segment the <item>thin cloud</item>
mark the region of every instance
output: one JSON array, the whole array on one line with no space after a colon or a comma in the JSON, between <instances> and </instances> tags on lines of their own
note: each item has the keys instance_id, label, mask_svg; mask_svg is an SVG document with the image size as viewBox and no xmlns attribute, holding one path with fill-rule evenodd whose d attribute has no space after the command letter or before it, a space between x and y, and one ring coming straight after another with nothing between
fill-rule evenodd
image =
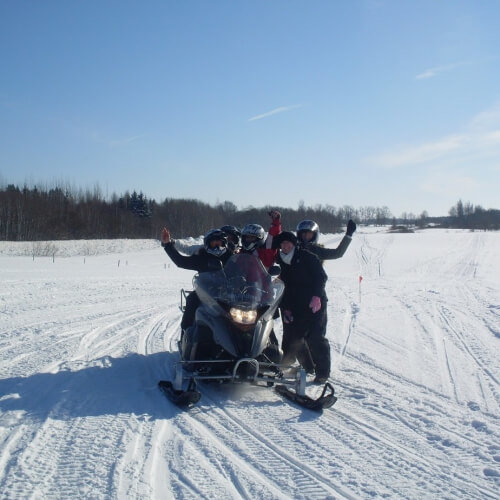
<instances>
[{"instance_id":1,"label":"thin cloud","mask_svg":"<svg viewBox=\"0 0 500 500\"><path fill-rule=\"evenodd\" d=\"M368 158L369 163L374 163L384 168L395 168L429 164L435 162L451 161L455 162L459 161L490 158L500 156L500 115L498 105L479 114L471 120L466 130L462 133L451 134L438 139L417 145L403 146Z\"/></svg>"},{"instance_id":2,"label":"thin cloud","mask_svg":"<svg viewBox=\"0 0 500 500\"><path fill-rule=\"evenodd\" d=\"M276 114L277 114L290 111L294 109L299 108L302 106L300 105L294 105L290 106L284 106L276 108L268 112L254 116L248 119L249 122L254 121L260 120Z\"/></svg>"},{"instance_id":3,"label":"thin cloud","mask_svg":"<svg viewBox=\"0 0 500 500\"><path fill-rule=\"evenodd\" d=\"M373 158L375 162L387 168L392 168L418 164L428 162L436 159L446 154L460 150L470 139L465 135L452 135L433 142L426 143L416 146L412 146L404 148L400 148L397 150L379 155Z\"/></svg>"},{"instance_id":4,"label":"thin cloud","mask_svg":"<svg viewBox=\"0 0 500 500\"><path fill-rule=\"evenodd\" d=\"M137 135L121 139L109 141L109 145L112 147L116 147L126 145L136 141L144 137L146 135L144 134L139 134L141 135Z\"/></svg>"},{"instance_id":5,"label":"thin cloud","mask_svg":"<svg viewBox=\"0 0 500 500\"><path fill-rule=\"evenodd\" d=\"M468 64L465 60L461 62L459 62L441 66L430 68L419 74L416 77L418 80L431 78L441 73L451 71L461 66Z\"/></svg>"},{"instance_id":6,"label":"thin cloud","mask_svg":"<svg viewBox=\"0 0 500 500\"><path fill-rule=\"evenodd\" d=\"M480 189L480 183L475 179L466 175L461 175L461 173L454 174L448 171L444 172L436 172L431 174L420 183L420 189L425 192L432 194L444 196L453 196L455 193L468 192L475 190Z\"/></svg>"},{"instance_id":7,"label":"thin cloud","mask_svg":"<svg viewBox=\"0 0 500 500\"><path fill-rule=\"evenodd\" d=\"M138 140L144 137L147 134L142 134L125 137L121 138L113 139L105 134L98 130L90 130L81 128L83 129L76 129L80 131L80 135L95 143L105 145L111 148L116 148L120 147L125 146Z\"/></svg>"},{"instance_id":8,"label":"thin cloud","mask_svg":"<svg viewBox=\"0 0 500 500\"><path fill-rule=\"evenodd\" d=\"M490 129L494 127L496 128L500 128L500 101L493 106L493 107L478 114L472 119L470 125L472 129L481 130Z\"/></svg>"}]
</instances>

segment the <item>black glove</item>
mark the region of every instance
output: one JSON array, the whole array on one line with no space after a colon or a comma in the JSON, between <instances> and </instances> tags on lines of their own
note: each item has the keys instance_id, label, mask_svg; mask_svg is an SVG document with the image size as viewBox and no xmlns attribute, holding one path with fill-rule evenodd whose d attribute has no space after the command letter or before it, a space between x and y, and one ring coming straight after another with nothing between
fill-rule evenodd
<instances>
[{"instance_id":1,"label":"black glove","mask_svg":"<svg viewBox=\"0 0 500 500\"><path fill-rule=\"evenodd\" d=\"M356 225L354 221L353 220L349 220L347 226L346 235L352 237L353 234L356 230Z\"/></svg>"}]
</instances>

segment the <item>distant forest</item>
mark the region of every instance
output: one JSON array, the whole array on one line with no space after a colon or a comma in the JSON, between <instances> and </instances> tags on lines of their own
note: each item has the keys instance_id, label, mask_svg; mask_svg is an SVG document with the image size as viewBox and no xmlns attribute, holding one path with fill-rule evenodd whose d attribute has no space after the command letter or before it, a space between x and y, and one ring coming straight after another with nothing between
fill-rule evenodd
<instances>
[{"instance_id":1,"label":"distant forest","mask_svg":"<svg viewBox=\"0 0 500 500\"><path fill-rule=\"evenodd\" d=\"M299 221L311 218L318 223L323 233L340 232L349 219L354 219L357 223L409 227L416 226L420 227L433 226L489 230L500 229L500 210L487 209L460 201L449 210L449 217L429 218L424 210L419 216L407 212L396 219L387 207L366 207L356 208L349 206L337 207L326 205L307 207L300 201L297 209L273 206L249 207L238 210L234 203L227 201L214 205L191 199L179 199L167 198L161 202L148 198L141 192L127 192L120 196L114 194L107 200L97 186L91 190L75 190L59 187L21 187L12 184L0 188L0 240L19 241L59 240L70 239L158 238L162 227L167 226L175 238L201 235L210 229L229 224L241 227L248 223L259 223L267 230L269 223L268 211L277 208L282 214L284 229L294 230Z\"/></svg>"}]
</instances>

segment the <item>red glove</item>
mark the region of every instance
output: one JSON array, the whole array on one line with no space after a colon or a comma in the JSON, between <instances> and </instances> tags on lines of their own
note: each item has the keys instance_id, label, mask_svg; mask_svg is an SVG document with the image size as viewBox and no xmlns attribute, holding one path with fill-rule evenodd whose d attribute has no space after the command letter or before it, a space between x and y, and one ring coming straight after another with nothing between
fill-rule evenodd
<instances>
[{"instance_id":1,"label":"red glove","mask_svg":"<svg viewBox=\"0 0 500 500\"><path fill-rule=\"evenodd\" d=\"M271 217L272 221L269 231L270 236L274 237L281 233L281 216L280 212L276 210L268 211L268 215Z\"/></svg>"},{"instance_id":2,"label":"red glove","mask_svg":"<svg viewBox=\"0 0 500 500\"><path fill-rule=\"evenodd\" d=\"M269 211L268 214L271 218L273 222L279 222L281 218L281 216L280 212L276 210L271 210L273 211Z\"/></svg>"},{"instance_id":3,"label":"red glove","mask_svg":"<svg viewBox=\"0 0 500 500\"><path fill-rule=\"evenodd\" d=\"M292 322L293 322L293 318L292 313L290 310L284 310L283 313L283 322L288 324Z\"/></svg>"},{"instance_id":4,"label":"red glove","mask_svg":"<svg viewBox=\"0 0 500 500\"><path fill-rule=\"evenodd\" d=\"M161 239L162 245L164 245L171 242L171 236L169 231L168 231L165 226L162 231Z\"/></svg>"},{"instance_id":5,"label":"red glove","mask_svg":"<svg viewBox=\"0 0 500 500\"><path fill-rule=\"evenodd\" d=\"M311 309L313 313L314 313L318 312L321 308L321 301L320 297L314 296L313 296L310 302L309 306Z\"/></svg>"}]
</instances>

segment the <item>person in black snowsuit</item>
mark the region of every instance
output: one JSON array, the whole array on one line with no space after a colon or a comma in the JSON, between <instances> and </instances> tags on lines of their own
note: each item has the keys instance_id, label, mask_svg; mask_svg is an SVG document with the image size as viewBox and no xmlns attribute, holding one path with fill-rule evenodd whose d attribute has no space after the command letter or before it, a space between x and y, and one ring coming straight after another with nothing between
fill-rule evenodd
<instances>
[{"instance_id":1,"label":"person in black snowsuit","mask_svg":"<svg viewBox=\"0 0 500 500\"><path fill-rule=\"evenodd\" d=\"M325 248L318 243L319 233L319 226L314 220L302 220L297 226L296 230L298 242L298 246L307 250L316 255L321 261L342 258L351 242L353 233L356 229L356 225L353 220L349 220L347 226L345 235L337 247L333 249Z\"/></svg>"},{"instance_id":2,"label":"person in black snowsuit","mask_svg":"<svg viewBox=\"0 0 500 500\"><path fill-rule=\"evenodd\" d=\"M218 229L213 229L204 236L204 246L198 253L187 256L178 252L168 230L163 228L161 241L164 249L174 263L179 267L196 271L200 273L220 270L231 256L233 254L228 248L227 238L224 232ZM184 333L187 328L194 323L196 309L201 304L196 292L193 291L187 296L185 308L181 322L181 329Z\"/></svg>"},{"instance_id":3,"label":"person in black snowsuit","mask_svg":"<svg viewBox=\"0 0 500 500\"><path fill-rule=\"evenodd\" d=\"M298 224L296 229L297 239L297 244L300 248L305 249L316 255L321 261L337 259L343 257L351 242L353 233L356 229L356 225L353 220L349 220L347 226L345 235L336 248L326 248L318 243L319 235L319 226L314 220L303 220ZM312 372L314 368L314 364L306 344L304 342L295 354L299 362L307 372ZM289 325L283 322L283 335L285 339L288 335Z\"/></svg>"},{"instance_id":4,"label":"person in black snowsuit","mask_svg":"<svg viewBox=\"0 0 500 500\"><path fill-rule=\"evenodd\" d=\"M297 246L297 238L293 233L286 231L275 237L274 242L275 247L280 248L277 261L281 268L280 277L286 286L280 307L283 320L287 327L287 335L283 337L283 364L295 360L296 354L304 343L309 348L316 376L314 382L323 383L328 379L330 372L330 346L326 337L327 315L327 298L325 290L325 284L328 278L318 258L310 252Z\"/></svg>"}]
</instances>

